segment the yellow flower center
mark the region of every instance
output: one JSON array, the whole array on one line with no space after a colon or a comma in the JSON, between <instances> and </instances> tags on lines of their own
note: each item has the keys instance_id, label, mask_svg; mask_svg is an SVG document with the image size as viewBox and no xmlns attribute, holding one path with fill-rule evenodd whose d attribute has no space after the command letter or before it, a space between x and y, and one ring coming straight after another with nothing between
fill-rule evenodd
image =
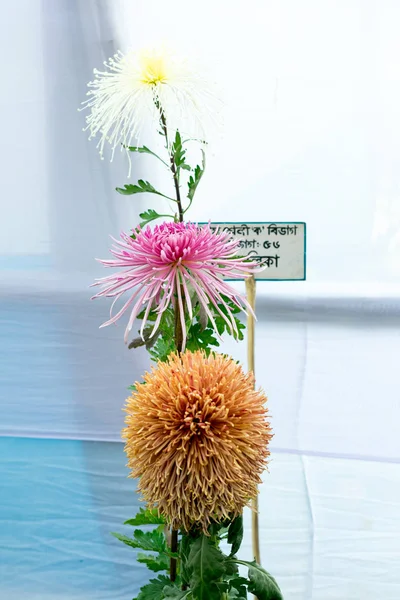
<instances>
[{"instance_id":1,"label":"yellow flower center","mask_svg":"<svg viewBox=\"0 0 400 600\"><path fill-rule=\"evenodd\" d=\"M148 53L150 54L143 54L140 58L141 68L141 72L140 79L142 83L149 85L155 85L159 83L165 83L167 79L167 71L164 57L159 55Z\"/></svg>"}]
</instances>

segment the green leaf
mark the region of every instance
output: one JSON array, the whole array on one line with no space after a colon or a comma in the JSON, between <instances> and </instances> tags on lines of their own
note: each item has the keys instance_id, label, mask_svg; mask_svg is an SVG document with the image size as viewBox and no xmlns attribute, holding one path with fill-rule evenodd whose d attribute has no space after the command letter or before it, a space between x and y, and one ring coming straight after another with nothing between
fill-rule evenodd
<instances>
[{"instance_id":1,"label":"green leaf","mask_svg":"<svg viewBox=\"0 0 400 600\"><path fill-rule=\"evenodd\" d=\"M139 215L142 220L140 223L140 227L142 227L148 223L159 218L163 216L158 213L155 210L151 209L146 210L148 211L139 214Z\"/></svg>"},{"instance_id":2,"label":"green leaf","mask_svg":"<svg viewBox=\"0 0 400 600\"><path fill-rule=\"evenodd\" d=\"M138 529L139 530L134 530L132 538L114 532L112 535L127 545L133 548L138 548L140 549L168 554L167 548L164 535L156 529L152 531L144 532Z\"/></svg>"},{"instance_id":3,"label":"green leaf","mask_svg":"<svg viewBox=\"0 0 400 600\"><path fill-rule=\"evenodd\" d=\"M231 588L228 597L230 599L247 600L247 586L249 582L247 579L239 576L232 578L229 581Z\"/></svg>"},{"instance_id":4,"label":"green leaf","mask_svg":"<svg viewBox=\"0 0 400 600\"><path fill-rule=\"evenodd\" d=\"M157 315L155 311L153 310L152 309L149 313L149 314L147 317L147 321L152 322L156 321ZM146 310L147 309L143 309L137 316L136 318L142 320L144 317Z\"/></svg>"},{"instance_id":5,"label":"green leaf","mask_svg":"<svg viewBox=\"0 0 400 600\"><path fill-rule=\"evenodd\" d=\"M120 541L129 546L136 548L138 546L134 545L134 544L133 540L127 536L120 534L116 532L111 532L111 536L112 535L115 537Z\"/></svg>"},{"instance_id":6,"label":"green leaf","mask_svg":"<svg viewBox=\"0 0 400 600\"><path fill-rule=\"evenodd\" d=\"M183 146L183 145L179 131L176 131L175 139L171 149L171 153L176 167L178 182L179 180L179 173L180 169L191 171L193 169L186 162L186 151Z\"/></svg>"},{"instance_id":7,"label":"green leaf","mask_svg":"<svg viewBox=\"0 0 400 600\"><path fill-rule=\"evenodd\" d=\"M190 587L196 600L220 600L221 594L218 588L217 583L225 571L224 562L224 556L219 548L214 545L209 537L203 534L192 543L191 547L187 567L190 573Z\"/></svg>"},{"instance_id":8,"label":"green leaf","mask_svg":"<svg viewBox=\"0 0 400 600\"><path fill-rule=\"evenodd\" d=\"M194 540L192 537L184 533L182 533L181 539L179 543L179 553L181 560L180 569L180 573L183 585L189 585L190 574L190 570L188 567L188 562L191 546Z\"/></svg>"},{"instance_id":9,"label":"green leaf","mask_svg":"<svg viewBox=\"0 0 400 600\"><path fill-rule=\"evenodd\" d=\"M186 348L191 351L195 351L201 349L208 351L210 346L219 346L219 342L214 336L214 329L210 328L202 329L201 323L195 323L189 327Z\"/></svg>"},{"instance_id":10,"label":"green leaf","mask_svg":"<svg viewBox=\"0 0 400 600\"><path fill-rule=\"evenodd\" d=\"M137 236L138 233L140 232L137 227L132 230L132 234L130 235L131 239L135 240Z\"/></svg>"},{"instance_id":11,"label":"green leaf","mask_svg":"<svg viewBox=\"0 0 400 600\"><path fill-rule=\"evenodd\" d=\"M167 600L171 599L172 600L180 600L189 599L193 598L191 590L182 590L175 586L170 585L165 587L164 587L163 591L164 597Z\"/></svg>"},{"instance_id":12,"label":"green leaf","mask_svg":"<svg viewBox=\"0 0 400 600\"><path fill-rule=\"evenodd\" d=\"M208 528L208 531L211 536L218 536L219 540L228 530L228 528L231 522L231 519L225 519L224 521L212 522L210 524Z\"/></svg>"},{"instance_id":13,"label":"green leaf","mask_svg":"<svg viewBox=\"0 0 400 600\"><path fill-rule=\"evenodd\" d=\"M162 571L169 571L170 561L166 554L160 554L160 553L156 556L148 554L138 553L137 556L137 561L147 566L147 568L155 572Z\"/></svg>"},{"instance_id":14,"label":"green leaf","mask_svg":"<svg viewBox=\"0 0 400 600\"><path fill-rule=\"evenodd\" d=\"M164 517L160 516L157 509L152 509L145 508L147 509L141 507L139 511L133 519L130 519L124 522L125 525L130 525L134 526L151 524L149 525L158 524L164 524L165 522Z\"/></svg>"},{"instance_id":15,"label":"green leaf","mask_svg":"<svg viewBox=\"0 0 400 600\"><path fill-rule=\"evenodd\" d=\"M239 321L238 319L234 318L238 329L238 333L237 338L240 342L241 341L244 339L244 335L243 331L246 329L246 325Z\"/></svg>"},{"instance_id":16,"label":"green leaf","mask_svg":"<svg viewBox=\"0 0 400 600\"><path fill-rule=\"evenodd\" d=\"M205 170L205 154L202 149L202 166L197 165L194 171L193 176L190 176L188 183L188 192L187 196L189 199L191 204L195 193Z\"/></svg>"},{"instance_id":17,"label":"green leaf","mask_svg":"<svg viewBox=\"0 0 400 600\"><path fill-rule=\"evenodd\" d=\"M159 218L166 217L174 218L173 217L173 215L167 214L161 214L157 213L154 209L148 209L148 211L144 212L139 215L141 219L143 219L140 223L140 227L144 227L146 224Z\"/></svg>"},{"instance_id":18,"label":"green leaf","mask_svg":"<svg viewBox=\"0 0 400 600\"><path fill-rule=\"evenodd\" d=\"M173 201L175 201L174 199L167 196L155 189L150 182L143 180L138 180L137 184L125 184L123 188L116 187L116 191L123 195L132 195L140 193L144 193L146 192L156 194Z\"/></svg>"},{"instance_id":19,"label":"green leaf","mask_svg":"<svg viewBox=\"0 0 400 600\"><path fill-rule=\"evenodd\" d=\"M151 357L154 361L158 361L165 362L167 359L170 353L176 350L176 347L173 334L172 336L166 339L162 336L159 337L156 343L153 348L149 351Z\"/></svg>"},{"instance_id":20,"label":"green leaf","mask_svg":"<svg viewBox=\"0 0 400 600\"><path fill-rule=\"evenodd\" d=\"M163 534L156 529L152 531L148 531L144 532L139 529L133 531L133 537L139 548L145 550L149 550L157 552L163 552L167 553L167 548L165 538Z\"/></svg>"},{"instance_id":21,"label":"green leaf","mask_svg":"<svg viewBox=\"0 0 400 600\"><path fill-rule=\"evenodd\" d=\"M177 129L174 142L171 149L172 156L175 163L176 168L179 169L185 164L185 156L186 150L183 148L180 134Z\"/></svg>"},{"instance_id":22,"label":"green leaf","mask_svg":"<svg viewBox=\"0 0 400 600\"><path fill-rule=\"evenodd\" d=\"M259 600L283 600L283 596L275 579L259 565L254 560L253 566L249 568L249 579L251 583L249 585L249 591L255 594Z\"/></svg>"},{"instance_id":23,"label":"green leaf","mask_svg":"<svg viewBox=\"0 0 400 600\"><path fill-rule=\"evenodd\" d=\"M176 351L174 331L175 327L175 318L173 309L171 306L164 311L157 332L159 332L159 336L156 342L151 349L148 348L152 360L157 361L159 360L163 362L167 359L170 353Z\"/></svg>"},{"instance_id":24,"label":"green leaf","mask_svg":"<svg viewBox=\"0 0 400 600\"><path fill-rule=\"evenodd\" d=\"M224 295L221 295L221 297L227 305L229 307L229 311L233 314L241 313L241 309L234 303L232 299ZM227 310L226 309L222 304L221 307L224 313L227 314Z\"/></svg>"},{"instance_id":25,"label":"green leaf","mask_svg":"<svg viewBox=\"0 0 400 600\"><path fill-rule=\"evenodd\" d=\"M221 595L229 591L229 583L226 581L220 581L215 583Z\"/></svg>"},{"instance_id":26,"label":"green leaf","mask_svg":"<svg viewBox=\"0 0 400 600\"><path fill-rule=\"evenodd\" d=\"M236 554L239 549L243 539L243 519L242 515L238 515L232 522L229 527L228 532L228 537L227 539L228 543L232 545L231 552L231 556Z\"/></svg>"},{"instance_id":27,"label":"green leaf","mask_svg":"<svg viewBox=\"0 0 400 600\"><path fill-rule=\"evenodd\" d=\"M123 188L115 188L119 193L123 195L130 195L147 192L152 193L160 193L147 181L139 180L137 184L125 184Z\"/></svg>"},{"instance_id":28,"label":"green leaf","mask_svg":"<svg viewBox=\"0 0 400 600\"><path fill-rule=\"evenodd\" d=\"M243 324L240 320L233 316L234 321L236 325L238 331L237 335L232 329L232 333L227 323L223 317L218 313L214 309L214 318L217 329L219 335L226 333L241 341L245 338L243 332L246 328L245 324ZM217 304L225 315L226 313L226 308L221 304ZM211 326L211 321L209 321L207 326Z\"/></svg>"},{"instance_id":29,"label":"green leaf","mask_svg":"<svg viewBox=\"0 0 400 600\"><path fill-rule=\"evenodd\" d=\"M158 338L159 334L155 331L153 335L153 327L149 326L144 328L143 334L143 338L140 336L135 338L129 343L128 348L133 349L140 347L145 346L148 351L153 346L154 346Z\"/></svg>"},{"instance_id":30,"label":"green leaf","mask_svg":"<svg viewBox=\"0 0 400 600\"><path fill-rule=\"evenodd\" d=\"M238 574L238 566L233 562L229 560L225 560L225 572L227 576L232 577L236 577Z\"/></svg>"},{"instance_id":31,"label":"green leaf","mask_svg":"<svg viewBox=\"0 0 400 600\"><path fill-rule=\"evenodd\" d=\"M249 578L248 590L254 594L259 600L283 600L283 597L279 587L275 579L262 567L254 561L251 562L239 560L235 560L236 563L248 566L249 570L248 574Z\"/></svg>"},{"instance_id":32,"label":"green leaf","mask_svg":"<svg viewBox=\"0 0 400 600\"><path fill-rule=\"evenodd\" d=\"M233 588L228 592L228 600L247 600L248 597L247 592L247 588L243 586L242 585L239 589Z\"/></svg>"},{"instance_id":33,"label":"green leaf","mask_svg":"<svg viewBox=\"0 0 400 600\"><path fill-rule=\"evenodd\" d=\"M152 155L161 161L164 165L168 167L168 164L158 155L145 146L138 147L134 146L128 146L129 151L134 152L140 153L144 153Z\"/></svg>"},{"instance_id":34,"label":"green leaf","mask_svg":"<svg viewBox=\"0 0 400 600\"><path fill-rule=\"evenodd\" d=\"M174 335L175 319L175 315L172 306L169 306L164 312L160 323L160 327L161 331L169 337Z\"/></svg>"},{"instance_id":35,"label":"green leaf","mask_svg":"<svg viewBox=\"0 0 400 600\"><path fill-rule=\"evenodd\" d=\"M164 598L163 590L166 585L170 585L170 581L168 577L164 575L160 575L155 579L151 579L149 583L142 587L136 600L163 600Z\"/></svg>"}]
</instances>

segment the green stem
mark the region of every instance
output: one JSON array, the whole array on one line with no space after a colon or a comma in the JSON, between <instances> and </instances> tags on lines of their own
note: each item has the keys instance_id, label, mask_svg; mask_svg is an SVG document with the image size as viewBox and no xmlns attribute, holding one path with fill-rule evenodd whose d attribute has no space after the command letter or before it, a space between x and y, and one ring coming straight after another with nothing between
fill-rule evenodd
<instances>
[{"instance_id":1,"label":"green stem","mask_svg":"<svg viewBox=\"0 0 400 600\"><path fill-rule=\"evenodd\" d=\"M168 132L165 114L159 100L154 101L160 113L160 122L163 133L166 140L166 146L169 153L170 167L174 183L176 198L175 202L178 204L178 210L179 222L183 222L184 211L182 205L177 169L173 153L168 150ZM183 337L182 326L178 309L176 306L175 315L175 343L178 354L182 353ZM178 551L178 531L172 528L171 535L171 551L175 553ZM170 558L170 580L175 582L177 570L177 559L172 557Z\"/></svg>"},{"instance_id":2,"label":"green stem","mask_svg":"<svg viewBox=\"0 0 400 600\"><path fill-rule=\"evenodd\" d=\"M183 222L183 218L184 214L180 193L179 178L178 173L175 162L173 153L169 151L170 168L173 178L176 196L176 201L178 206L179 222ZM166 140L167 151L168 149L168 132L166 119L164 111L159 101L157 99L156 105L160 113L160 122L162 130Z\"/></svg>"},{"instance_id":3,"label":"green stem","mask_svg":"<svg viewBox=\"0 0 400 600\"><path fill-rule=\"evenodd\" d=\"M177 202L176 199L175 199L164 194L160 192L152 192L163 197L170 201L175 202ZM166 215L164 216L168 216L170 215Z\"/></svg>"},{"instance_id":4,"label":"green stem","mask_svg":"<svg viewBox=\"0 0 400 600\"><path fill-rule=\"evenodd\" d=\"M171 552L176 553L178 550L178 531L173 529L171 533ZM170 559L170 579L171 581L175 581L177 572L177 559L172 557Z\"/></svg>"}]
</instances>

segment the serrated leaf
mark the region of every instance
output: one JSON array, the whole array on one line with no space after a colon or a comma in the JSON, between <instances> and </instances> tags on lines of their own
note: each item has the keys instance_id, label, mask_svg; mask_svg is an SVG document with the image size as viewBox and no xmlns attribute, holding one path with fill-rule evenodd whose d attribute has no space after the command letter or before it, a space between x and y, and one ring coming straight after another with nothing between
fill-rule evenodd
<instances>
[{"instance_id":1,"label":"serrated leaf","mask_svg":"<svg viewBox=\"0 0 400 600\"><path fill-rule=\"evenodd\" d=\"M238 329L238 333L237 338L239 341L243 341L244 337L244 333L243 332L246 328L246 326L241 322L237 319L235 317L235 321Z\"/></svg>"},{"instance_id":2,"label":"serrated leaf","mask_svg":"<svg viewBox=\"0 0 400 600\"><path fill-rule=\"evenodd\" d=\"M167 600L180 600L189 599L193 598L191 590L181 590L175 586L169 585L163 589L164 598Z\"/></svg>"},{"instance_id":3,"label":"serrated leaf","mask_svg":"<svg viewBox=\"0 0 400 600\"><path fill-rule=\"evenodd\" d=\"M228 592L228 600L247 600L248 597L247 592L247 588L243 586L242 585L239 589L233 588Z\"/></svg>"},{"instance_id":4,"label":"serrated leaf","mask_svg":"<svg viewBox=\"0 0 400 600\"><path fill-rule=\"evenodd\" d=\"M188 535L183 533L179 545L179 554L181 559L180 572L181 577L183 585L188 585L190 577L190 568L188 568L188 562L191 546L194 540Z\"/></svg>"},{"instance_id":5,"label":"serrated leaf","mask_svg":"<svg viewBox=\"0 0 400 600\"><path fill-rule=\"evenodd\" d=\"M160 324L160 328L164 334L165 334L169 337L174 334L175 320L175 315L174 310L171 306L163 312L162 318Z\"/></svg>"},{"instance_id":6,"label":"serrated leaf","mask_svg":"<svg viewBox=\"0 0 400 600\"><path fill-rule=\"evenodd\" d=\"M152 531L147 531L145 532L139 529L133 531L133 538L141 549L145 550L149 550L157 552L167 552L167 548L165 538L161 532L156 529Z\"/></svg>"},{"instance_id":7,"label":"serrated leaf","mask_svg":"<svg viewBox=\"0 0 400 600\"><path fill-rule=\"evenodd\" d=\"M195 323L189 327L186 346L188 350L193 351L200 350L198 349L209 350L211 346L219 346L219 341L215 338L214 333L215 333L213 328L209 328L203 329L201 323Z\"/></svg>"},{"instance_id":8,"label":"serrated leaf","mask_svg":"<svg viewBox=\"0 0 400 600\"><path fill-rule=\"evenodd\" d=\"M144 193L146 192L156 194L166 198L172 199L157 190L150 182L143 180L138 180L137 184L125 184L123 188L116 187L116 191L123 195L132 195L140 193Z\"/></svg>"},{"instance_id":9,"label":"serrated leaf","mask_svg":"<svg viewBox=\"0 0 400 600\"><path fill-rule=\"evenodd\" d=\"M233 318L237 328L238 332L237 333L229 328L227 323L223 317L218 314L215 314L214 318L217 329L219 335L226 333L233 336L237 340L241 341L245 338L243 332L247 327L238 319L234 316ZM219 304L219 307L222 308L222 304ZM209 320L209 326L211 326L211 322Z\"/></svg>"},{"instance_id":10,"label":"serrated leaf","mask_svg":"<svg viewBox=\"0 0 400 600\"><path fill-rule=\"evenodd\" d=\"M218 316L217 315L214 319L218 333L220 336L224 333L227 326L227 325L225 321L222 317ZM211 323L210 320L209 323Z\"/></svg>"},{"instance_id":11,"label":"serrated leaf","mask_svg":"<svg viewBox=\"0 0 400 600\"><path fill-rule=\"evenodd\" d=\"M241 309L234 303L232 299L224 295L221 295L221 297L227 305L229 307L229 311L233 314L241 313ZM222 305L221 307L224 313L226 314L226 308Z\"/></svg>"},{"instance_id":12,"label":"serrated leaf","mask_svg":"<svg viewBox=\"0 0 400 600\"><path fill-rule=\"evenodd\" d=\"M156 312L153 310L151 310L148 315L147 317L147 321L153 322L156 320L157 316ZM143 309L137 316L136 318L139 319L143 319L146 311L146 309Z\"/></svg>"},{"instance_id":13,"label":"serrated leaf","mask_svg":"<svg viewBox=\"0 0 400 600\"><path fill-rule=\"evenodd\" d=\"M143 227L148 223L162 217L163 216L158 213L153 209L148 209L148 210L144 212L139 214L139 215L142 220L140 223L140 227Z\"/></svg>"},{"instance_id":14,"label":"serrated leaf","mask_svg":"<svg viewBox=\"0 0 400 600\"><path fill-rule=\"evenodd\" d=\"M112 535L120 541L129 546L136 548L138 546L134 545L134 544L133 540L127 536L120 534L116 532L111 532L111 536Z\"/></svg>"},{"instance_id":15,"label":"serrated leaf","mask_svg":"<svg viewBox=\"0 0 400 600\"><path fill-rule=\"evenodd\" d=\"M131 518L123 523L126 525L130 525L134 526L143 525L150 524L148 525L159 524L165 524L165 519L161 516L160 516L157 509L151 509L141 507L139 511L132 520ZM131 386L131 387L136 389L135 386Z\"/></svg>"},{"instance_id":16,"label":"serrated leaf","mask_svg":"<svg viewBox=\"0 0 400 600\"><path fill-rule=\"evenodd\" d=\"M116 533L112 533L112 535L127 545L133 548L137 548L143 550L158 552L168 554L164 535L156 529L156 530L144 532L140 530L134 530L132 538Z\"/></svg>"},{"instance_id":17,"label":"serrated leaf","mask_svg":"<svg viewBox=\"0 0 400 600\"><path fill-rule=\"evenodd\" d=\"M128 349L133 349L138 348L144 346L149 350L156 342L158 337L158 333L156 332L152 335L153 328L150 326L144 328L143 334L143 338L140 336L132 340L128 345Z\"/></svg>"},{"instance_id":18,"label":"serrated leaf","mask_svg":"<svg viewBox=\"0 0 400 600\"><path fill-rule=\"evenodd\" d=\"M140 234L140 230L137 229L139 228L135 228L132 230L132 234L130 236L131 239L135 240L138 234L139 232Z\"/></svg>"},{"instance_id":19,"label":"serrated leaf","mask_svg":"<svg viewBox=\"0 0 400 600\"><path fill-rule=\"evenodd\" d=\"M147 192L152 193L158 193L156 189L147 181L139 180L137 184L125 184L123 188L115 188L119 193L125 195L130 195Z\"/></svg>"},{"instance_id":20,"label":"serrated leaf","mask_svg":"<svg viewBox=\"0 0 400 600\"><path fill-rule=\"evenodd\" d=\"M222 535L228 531L228 526L230 525L231 519L227 519L223 521L213 522L211 522L208 528L208 533L212 536L218 536L220 539Z\"/></svg>"},{"instance_id":21,"label":"serrated leaf","mask_svg":"<svg viewBox=\"0 0 400 600\"><path fill-rule=\"evenodd\" d=\"M170 581L168 577L164 575L159 575L156 579L152 579L149 583L142 587L137 597L137 600L163 600L164 597L163 590L165 586L170 584Z\"/></svg>"},{"instance_id":22,"label":"serrated leaf","mask_svg":"<svg viewBox=\"0 0 400 600\"><path fill-rule=\"evenodd\" d=\"M232 522L229 527L228 532L228 536L227 540L230 545L231 543L231 556L236 554L239 549L243 539L243 519L242 515L238 515Z\"/></svg>"},{"instance_id":23,"label":"serrated leaf","mask_svg":"<svg viewBox=\"0 0 400 600\"><path fill-rule=\"evenodd\" d=\"M173 337L166 341L163 337L159 337L156 344L154 346L150 351L150 356L154 361L158 361L165 362L167 359L170 353L176 350L175 343Z\"/></svg>"},{"instance_id":24,"label":"serrated leaf","mask_svg":"<svg viewBox=\"0 0 400 600\"><path fill-rule=\"evenodd\" d=\"M233 561L227 560L225 562L225 573L226 577L230 578L238 576L238 567Z\"/></svg>"},{"instance_id":25,"label":"serrated leaf","mask_svg":"<svg viewBox=\"0 0 400 600\"><path fill-rule=\"evenodd\" d=\"M168 166L162 158L154 152L145 146L138 147L136 146L128 146L129 151L139 153L144 153L152 155L158 159L162 162L167 166Z\"/></svg>"},{"instance_id":26,"label":"serrated leaf","mask_svg":"<svg viewBox=\"0 0 400 600\"><path fill-rule=\"evenodd\" d=\"M172 156L179 176L179 169L191 170L190 166L186 164L186 150L184 149L179 131L177 129L174 142L171 149Z\"/></svg>"},{"instance_id":27,"label":"serrated leaf","mask_svg":"<svg viewBox=\"0 0 400 600\"><path fill-rule=\"evenodd\" d=\"M148 569L155 572L162 571L169 571L170 561L166 554L151 555L149 554L137 553L137 561L141 563L146 565Z\"/></svg>"},{"instance_id":28,"label":"serrated leaf","mask_svg":"<svg viewBox=\"0 0 400 600\"><path fill-rule=\"evenodd\" d=\"M188 183L188 192L187 196L191 203L195 193L205 170L205 154L202 149L202 167L197 165L192 176L190 176Z\"/></svg>"},{"instance_id":29,"label":"serrated leaf","mask_svg":"<svg viewBox=\"0 0 400 600\"><path fill-rule=\"evenodd\" d=\"M192 543L189 556L187 567L190 573L190 587L196 600L220 600L221 595L217 585L218 581L224 573L225 569L224 564L224 556L219 548L212 543L211 539L203 534Z\"/></svg>"},{"instance_id":30,"label":"serrated leaf","mask_svg":"<svg viewBox=\"0 0 400 600\"><path fill-rule=\"evenodd\" d=\"M229 581L231 588L228 597L230 599L247 600L247 587L248 583L249 583L247 579L239 576L232 578Z\"/></svg>"},{"instance_id":31,"label":"serrated leaf","mask_svg":"<svg viewBox=\"0 0 400 600\"><path fill-rule=\"evenodd\" d=\"M262 567L254 561L250 562L241 560L236 562L243 565L248 566L249 570L248 574L249 578L248 589L251 592L260 600L283 600L283 596L275 579Z\"/></svg>"}]
</instances>

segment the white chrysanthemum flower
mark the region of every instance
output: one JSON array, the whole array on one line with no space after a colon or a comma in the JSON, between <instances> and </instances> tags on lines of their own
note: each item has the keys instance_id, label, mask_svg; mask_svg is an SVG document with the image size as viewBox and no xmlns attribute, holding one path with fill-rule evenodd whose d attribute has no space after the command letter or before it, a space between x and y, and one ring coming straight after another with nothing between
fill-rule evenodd
<instances>
[{"instance_id":1,"label":"white chrysanthemum flower","mask_svg":"<svg viewBox=\"0 0 400 600\"><path fill-rule=\"evenodd\" d=\"M221 105L210 84L188 65L186 60L162 48L145 51L130 51L125 55L120 51L104 63L107 70L101 72L94 69L95 79L87 85L92 89L86 94L90 97L83 103L85 108L90 110L90 114L86 117L86 129L90 131L89 140L100 133L98 147L102 158L106 141L112 145L111 161L117 146L125 147L138 142L143 125L150 119L158 123L160 118L160 106L164 114L170 134L169 145L173 142L176 129L185 136L208 140L209 127L218 125L218 115Z\"/></svg>"}]
</instances>

